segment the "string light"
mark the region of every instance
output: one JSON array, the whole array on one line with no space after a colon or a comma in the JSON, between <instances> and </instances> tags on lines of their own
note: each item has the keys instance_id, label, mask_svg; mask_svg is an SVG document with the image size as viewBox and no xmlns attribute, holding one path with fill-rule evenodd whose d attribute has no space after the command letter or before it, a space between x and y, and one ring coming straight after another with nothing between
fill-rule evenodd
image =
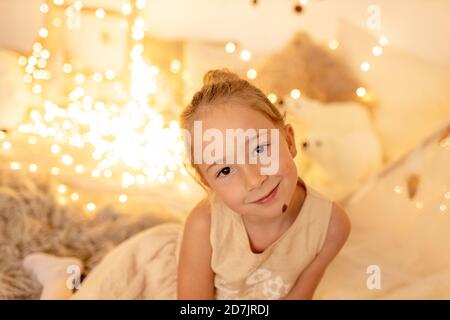
<instances>
[{"instance_id":1,"label":"string light","mask_svg":"<svg viewBox=\"0 0 450 320\"><path fill-rule=\"evenodd\" d=\"M48 30L45 28L41 28L39 31L39 36L43 38L46 38L48 35Z\"/></svg>"},{"instance_id":2,"label":"string light","mask_svg":"<svg viewBox=\"0 0 450 320\"><path fill-rule=\"evenodd\" d=\"M123 3L121 9L123 14L125 15L129 15L131 13L132 9L131 5L128 3Z\"/></svg>"},{"instance_id":3,"label":"string light","mask_svg":"<svg viewBox=\"0 0 450 320\"><path fill-rule=\"evenodd\" d=\"M75 166L75 171L80 174L84 172L85 171L85 167L83 165L79 164Z\"/></svg>"},{"instance_id":4,"label":"string light","mask_svg":"<svg viewBox=\"0 0 450 320\"><path fill-rule=\"evenodd\" d=\"M49 6L48 5L44 3L45 4L41 4L40 7L40 9L41 13L48 13L49 9Z\"/></svg>"},{"instance_id":5,"label":"string light","mask_svg":"<svg viewBox=\"0 0 450 320\"><path fill-rule=\"evenodd\" d=\"M60 106L45 98L43 113L33 110L30 114L30 123L25 123L19 126L19 132L44 137L52 137L59 143L81 148L87 143L96 151L99 170L91 168L87 171L99 176L102 172L105 178L112 178L111 168L116 165L123 165L133 169L133 173L128 173L123 180L125 187L138 183L143 184L149 181L158 181L164 183L175 178L175 174L182 165L181 154L183 149L180 128L172 123L169 128L164 128L164 119L149 103L149 96L158 92L156 77L161 72L157 66L147 64L143 58L143 44L138 41L143 39L146 23L139 11L137 11L130 31L134 42L130 55L131 59L130 68L131 73L129 91L124 99L131 99L125 106L112 106L101 101L97 101L86 95L85 83L91 79L99 83L105 80L114 80L116 76L113 70L107 70L103 73L97 72L89 75L78 72L71 78L78 85L70 89L68 106ZM52 74L45 69L48 65L47 61L50 57L50 52L44 48L41 42L37 41L33 45L33 54L29 57L21 56L18 62L26 72L23 79L25 83L31 84L30 88L36 94L41 94L44 88L39 80L49 80ZM82 8L82 1L74 1L64 12L71 14ZM171 61L170 69L174 74L181 71L181 63L177 58ZM59 160L66 165L73 165L74 159L68 154L63 154ZM60 71L70 75L75 69L70 63L64 63ZM52 144L50 149L53 154L60 154L63 148L58 144ZM42 38L47 38L50 34L48 28L41 28L37 34ZM123 15L131 14L132 8L131 4L123 4L122 10ZM83 165L79 164L73 168L79 175L87 170ZM53 165L49 173L56 176L61 174L61 169ZM62 26L62 21L58 16L49 21L56 26ZM51 7L46 4L40 6L41 13L49 13ZM99 8L95 13L100 19L106 16L105 10ZM146 6L146 1L138 1L134 3L139 10ZM62 6L65 2L61 0L53 0L54 5ZM37 137L28 137L28 143L37 143ZM144 174L138 172L145 167L153 169ZM247 49L243 55L250 60L251 54ZM165 137L153 140L145 137ZM179 159L175 161L168 161L168 159Z\"/></svg>"},{"instance_id":6,"label":"string light","mask_svg":"<svg viewBox=\"0 0 450 320\"><path fill-rule=\"evenodd\" d=\"M294 99L299 99L301 95L301 94L300 90L296 89L293 89L290 93L291 97Z\"/></svg>"},{"instance_id":7,"label":"string light","mask_svg":"<svg viewBox=\"0 0 450 320\"><path fill-rule=\"evenodd\" d=\"M363 62L360 67L362 71L366 72L369 71L370 67L370 64L367 62Z\"/></svg>"},{"instance_id":8,"label":"string light","mask_svg":"<svg viewBox=\"0 0 450 320\"><path fill-rule=\"evenodd\" d=\"M62 68L64 73L68 74L72 72L72 65L68 63L65 63Z\"/></svg>"},{"instance_id":9,"label":"string light","mask_svg":"<svg viewBox=\"0 0 450 320\"><path fill-rule=\"evenodd\" d=\"M247 72L247 77L250 79L255 79L257 76L257 71L254 69L249 69Z\"/></svg>"},{"instance_id":10,"label":"string light","mask_svg":"<svg viewBox=\"0 0 450 320\"><path fill-rule=\"evenodd\" d=\"M61 193L66 193L67 189L67 187L65 185L61 184L57 187L58 192Z\"/></svg>"},{"instance_id":11,"label":"string light","mask_svg":"<svg viewBox=\"0 0 450 320\"><path fill-rule=\"evenodd\" d=\"M32 172L37 172L38 170L38 165L33 163L29 165L29 171Z\"/></svg>"},{"instance_id":12,"label":"string light","mask_svg":"<svg viewBox=\"0 0 450 320\"><path fill-rule=\"evenodd\" d=\"M51 151L53 154L57 154L59 153L61 149L59 145L55 144L54 144L52 145L51 146Z\"/></svg>"},{"instance_id":13,"label":"string light","mask_svg":"<svg viewBox=\"0 0 450 320\"><path fill-rule=\"evenodd\" d=\"M231 42L227 42L226 46L225 47L226 52L230 53L234 53L236 49L236 47L235 43Z\"/></svg>"},{"instance_id":14,"label":"string light","mask_svg":"<svg viewBox=\"0 0 450 320\"><path fill-rule=\"evenodd\" d=\"M386 46L389 42L387 37L385 36L381 36L379 39L379 44L382 46Z\"/></svg>"},{"instance_id":15,"label":"string light","mask_svg":"<svg viewBox=\"0 0 450 320\"><path fill-rule=\"evenodd\" d=\"M362 97L364 97L366 94L367 93L365 88L364 87L361 87L357 88L356 92L357 96Z\"/></svg>"},{"instance_id":16,"label":"string light","mask_svg":"<svg viewBox=\"0 0 450 320\"><path fill-rule=\"evenodd\" d=\"M274 104L275 104L277 100L277 96L273 93L271 93L267 96L269 100L269 101Z\"/></svg>"},{"instance_id":17,"label":"string light","mask_svg":"<svg viewBox=\"0 0 450 320\"><path fill-rule=\"evenodd\" d=\"M119 197L119 202L123 203L127 202L128 198L127 195L123 194L122 193Z\"/></svg>"},{"instance_id":18,"label":"string light","mask_svg":"<svg viewBox=\"0 0 450 320\"><path fill-rule=\"evenodd\" d=\"M86 209L90 212L91 212L95 211L96 207L96 205L94 203L90 202L86 205Z\"/></svg>"},{"instance_id":19,"label":"string light","mask_svg":"<svg viewBox=\"0 0 450 320\"><path fill-rule=\"evenodd\" d=\"M378 56L382 55L383 51L382 47L378 46L374 46L372 49L372 52L374 56Z\"/></svg>"},{"instance_id":20,"label":"string light","mask_svg":"<svg viewBox=\"0 0 450 320\"><path fill-rule=\"evenodd\" d=\"M12 144L8 141L4 141L2 145L3 149L6 150L11 150L12 146Z\"/></svg>"},{"instance_id":21,"label":"string light","mask_svg":"<svg viewBox=\"0 0 450 320\"><path fill-rule=\"evenodd\" d=\"M241 51L241 52L240 56L242 60L247 61L251 59L251 55L252 56L250 51L248 50L245 50Z\"/></svg>"},{"instance_id":22,"label":"string light","mask_svg":"<svg viewBox=\"0 0 450 320\"><path fill-rule=\"evenodd\" d=\"M333 39L334 40L329 41L328 46L331 50L336 50L339 46L339 42L337 40Z\"/></svg>"},{"instance_id":23,"label":"string light","mask_svg":"<svg viewBox=\"0 0 450 320\"><path fill-rule=\"evenodd\" d=\"M71 165L73 163L73 159L70 155L66 154L64 154L61 159L62 162L66 165Z\"/></svg>"},{"instance_id":24,"label":"string light","mask_svg":"<svg viewBox=\"0 0 450 320\"><path fill-rule=\"evenodd\" d=\"M105 12L104 10L100 8L101 9L97 9L95 13L98 18L101 19L105 17Z\"/></svg>"},{"instance_id":25,"label":"string light","mask_svg":"<svg viewBox=\"0 0 450 320\"><path fill-rule=\"evenodd\" d=\"M73 201L78 201L80 197L79 198L79 194L74 192L75 193L70 194L72 195L70 196Z\"/></svg>"},{"instance_id":26,"label":"string light","mask_svg":"<svg viewBox=\"0 0 450 320\"><path fill-rule=\"evenodd\" d=\"M10 169L15 170L20 170L21 166L18 162L11 162L10 165Z\"/></svg>"},{"instance_id":27,"label":"string light","mask_svg":"<svg viewBox=\"0 0 450 320\"><path fill-rule=\"evenodd\" d=\"M173 59L170 66L170 71L175 74L179 72L181 68L181 62L177 59Z\"/></svg>"}]
</instances>

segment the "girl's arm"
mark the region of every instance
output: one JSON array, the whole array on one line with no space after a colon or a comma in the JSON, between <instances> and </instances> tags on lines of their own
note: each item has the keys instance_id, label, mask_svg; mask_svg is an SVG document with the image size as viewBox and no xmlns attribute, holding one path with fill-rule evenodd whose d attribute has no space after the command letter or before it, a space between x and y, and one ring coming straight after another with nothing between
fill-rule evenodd
<instances>
[{"instance_id":1,"label":"girl's arm","mask_svg":"<svg viewBox=\"0 0 450 320\"><path fill-rule=\"evenodd\" d=\"M330 263L338 253L348 238L350 231L350 222L344 210L335 203L333 205L327 235L323 247L317 256L299 276L291 291L282 299L312 299L314 293L326 269Z\"/></svg>"},{"instance_id":2,"label":"girl's arm","mask_svg":"<svg viewBox=\"0 0 450 320\"><path fill-rule=\"evenodd\" d=\"M178 299L186 300L189 299L200 299L204 300L209 299L214 299L214 273L211 267L211 255L212 251L210 241L210 233L211 217L208 199L204 199L190 213L185 222L184 231L180 252L178 270Z\"/></svg>"}]
</instances>

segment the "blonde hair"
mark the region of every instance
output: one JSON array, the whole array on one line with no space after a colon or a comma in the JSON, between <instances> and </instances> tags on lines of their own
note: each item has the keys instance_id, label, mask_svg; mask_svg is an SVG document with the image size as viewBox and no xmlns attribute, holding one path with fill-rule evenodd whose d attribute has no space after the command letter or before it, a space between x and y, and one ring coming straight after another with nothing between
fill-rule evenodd
<instances>
[{"instance_id":1,"label":"blonde hair","mask_svg":"<svg viewBox=\"0 0 450 320\"><path fill-rule=\"evenodd\" d=\"M194 94L191 101L180 114L180 128L191 131L195 116L201 107L205 107L214 108L222 106L226 103L231 101L238 102L259 112L268 118L277 126L281 128L285 125L285 113L281 113L277 107L273 104L261 90L251 84L246 80L241 78L236 74L231 72L227 69L217 69L208 71L204 76L202 88ZM190 167L194 169L194 174L190 173L198 183L208 192L210 191L209 186L199 169L196 165L192 163L192 159L187 159ZM189 167L185 168L190 172ZM188 153L192 156L192 152ZM190 147L192 151L192 144Z\"/></svg>"}]
</instances>

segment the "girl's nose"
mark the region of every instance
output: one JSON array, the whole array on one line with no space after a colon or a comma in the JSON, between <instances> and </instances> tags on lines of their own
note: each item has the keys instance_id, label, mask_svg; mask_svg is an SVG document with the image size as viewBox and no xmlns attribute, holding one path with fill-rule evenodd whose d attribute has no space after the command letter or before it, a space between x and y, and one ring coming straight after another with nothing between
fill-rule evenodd
<instances>
[{"instance_id":1,"label":"girl's nose","mask_svg":"<svg viewBox=\"0 0 450 320\"><path fill-rule=\"evenodd\" d=\"M258 189L263 183L267 177L265 175L261 175L260 165L244 165L244 173L248 192L254 189Z\"/></svg>"}]
</instances>

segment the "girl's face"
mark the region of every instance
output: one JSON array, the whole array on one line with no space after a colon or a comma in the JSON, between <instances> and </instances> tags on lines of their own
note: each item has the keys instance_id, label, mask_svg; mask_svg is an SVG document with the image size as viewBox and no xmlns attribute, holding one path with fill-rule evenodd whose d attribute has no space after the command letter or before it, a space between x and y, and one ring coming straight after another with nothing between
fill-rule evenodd
<instances>
[{"instance_id":1,"label":"girl's face","mask_svg":"<svg viewBox=\"0 0 450 320\"><path fill-rule=\"evenodd\" d=\"M234 149L234 158L232 162L225 160L220 164L202 161L198 167L209 186L216 195L220 199L232 210L242 215L255 215L268 218L280 215L284 204L290 204L296 187L298 177L296 167L293 160L297 152L295 144L293 128L288 125L281 129L261 113L251 108L239 105L229 106L225 105L211 109L206 112L200 112L197 121L201 121L203 133L209 129L214 129L223 136L223 144L222 155L228 155L230 150ZM249 142L248 136L244 139L247 143L239 150L239 143L235 137L227 136L227 129L240 129L245 132L250 129L255 130L258 137L253 144ZM248 161L252 157L263 156L265 152L267 156L278 155L271 161L278 161L276 169L267 174L261 168L271 166L266 163ZM237 153L241 152L245 149L245 161L237 161ZM209 146L203 137L202 152ZM273 139L272 130L278 130L278 134ZM193 134L193 141L198 141ZM273 149L278 147L278 153ZM267 134L260 134L265 130ZM262 198L266 200L258 201Z\"/></svg>"}]
</instances>

